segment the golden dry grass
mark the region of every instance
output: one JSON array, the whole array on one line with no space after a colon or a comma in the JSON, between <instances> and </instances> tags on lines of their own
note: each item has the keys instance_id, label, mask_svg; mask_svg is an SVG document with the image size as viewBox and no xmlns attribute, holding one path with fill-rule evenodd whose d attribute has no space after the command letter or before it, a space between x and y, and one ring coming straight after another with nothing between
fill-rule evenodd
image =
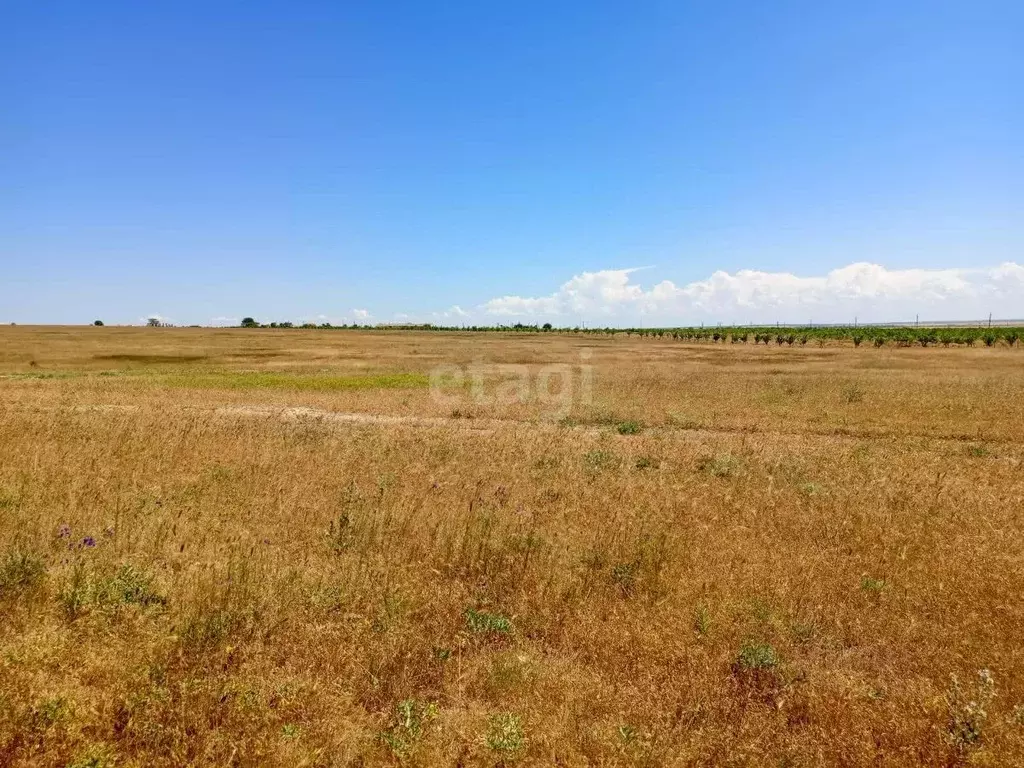
<instances>
[{"instance_id":1,"label":"golden dry grass","mask_svg":"<svg viewBox=\"0 0 1024 768\"><path fill-rule=\"evenodd\" d=\"M0 764L16 766L348 765L1021 765L1024 754L1024 352L1013 349L810 349L684 344L650 338L193 329L1 328L0 338ZM593 367L593 402L524 403L474 399L471 385L448 385L440 398L425 384L438 364L577 365L584 348ZM501 390L517 369L490 369L484 391Z\"/></svg>"}]
</instances>

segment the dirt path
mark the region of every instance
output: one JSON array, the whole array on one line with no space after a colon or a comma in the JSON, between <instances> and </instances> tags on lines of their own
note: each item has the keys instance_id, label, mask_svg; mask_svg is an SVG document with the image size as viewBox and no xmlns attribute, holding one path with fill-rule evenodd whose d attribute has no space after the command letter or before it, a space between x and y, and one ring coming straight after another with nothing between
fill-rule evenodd
<instances>
[{"instance_id":1,"label":"dirt path","mask_svg":"<svg viewBox=\"0 0 1024 768\"><path fill-rule=\"evenodd\" d=\"M314 420L324 422L384 426L409 426L433 428L456 426L478 432L490 433L501 427L523 426L534 422L493 419L460 419L447 417L403 416L354 412L338 412L303 406L249 406L241 405L216 407L213 411L215 415L246 417L276 417L285 420ZM540 426L556 427L556 424L540 422Z\"/></svg>"}]
</instances>

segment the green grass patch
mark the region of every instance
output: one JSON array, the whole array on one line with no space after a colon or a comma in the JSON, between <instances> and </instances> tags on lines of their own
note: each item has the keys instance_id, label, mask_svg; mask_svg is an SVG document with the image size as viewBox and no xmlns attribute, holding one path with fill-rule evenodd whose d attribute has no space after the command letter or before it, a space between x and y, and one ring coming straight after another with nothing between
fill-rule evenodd
<instances>
[{"instance_id":1,"label":"green grass patch","mask_svg":"<svg viewBox=\"0 0 1024 768\"><path fill-rule=\"evenodd\" d=\"M255 390L260 389L325 392L329 391L387 389L423 388L430 386L429 378L426 374L410 373L343 375L314 373L280 372L199 372L176 374L163 378L162 382L170 386L199 389Z\"/></svg>"},{"instance_id":2,"label":"green grass patch","mask_svg":"<svg viewBox=\"0 0 1024 768\"><path fill-rule=\"evenodd\" d=\"M741 670L762 670L775 668L780 665L781 660L776 650L770 645L766 643L757 643L746 640L743 644L734 666Z\"/></svg>"},{"instance_id":3,"label":"green grass patch","mask_svg":"<svg viewBox=\"0 0 1024 768\"><path fill-rule=\"evenodd\" d=\"M510 620L503 615L469 608L465 612L465 620L467 629L472 633L481 634L491 633L502 634L510 634L513 628Z\"/></svg>"}]
</instances>

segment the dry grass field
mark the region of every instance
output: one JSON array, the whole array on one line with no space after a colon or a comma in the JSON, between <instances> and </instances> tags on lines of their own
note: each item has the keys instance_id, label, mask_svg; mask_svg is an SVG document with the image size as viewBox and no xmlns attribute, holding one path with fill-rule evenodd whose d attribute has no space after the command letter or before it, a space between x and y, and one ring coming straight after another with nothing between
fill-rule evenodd
<instances>
[{"instance_id":1,"label":"dry grass field","mask_svg":"<svg viewBox=\"0 0 1024 768\"><path fill-rule=\"evenodd\" d=\"M385 765L1020 766L1024 754L1024 349L705 346L638 337L314 331L0 327L0 764L7 766L334 766Z\"/></svg>"}]
</instances>

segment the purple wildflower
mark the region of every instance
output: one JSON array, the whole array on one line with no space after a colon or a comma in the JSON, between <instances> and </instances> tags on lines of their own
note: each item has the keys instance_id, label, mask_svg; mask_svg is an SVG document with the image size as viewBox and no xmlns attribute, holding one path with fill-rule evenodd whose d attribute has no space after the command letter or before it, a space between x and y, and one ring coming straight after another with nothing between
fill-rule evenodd
<instances>
[{"instance_id":1,"label":"purple wildflower","mask_svg":"<svg viewBox=\"0 0 1024 768\"><path fill-rule=\"evenodd\" d=\"M66 538L70 537L71 533L71 527L66 523L64 523L59 526L58 531L58 538Z\"/></svg>"},{"instance_id":2,"label":"purple wildflower","mask_svg":"<svg viewBox=\"0 0 1024 768\"><path fill-rule=\"evenodd\" d=\"M96 540L91 536L87 536L82 539L81 544L82 547L92 547L96 546Z\"/></svg>"}]
</instances>

